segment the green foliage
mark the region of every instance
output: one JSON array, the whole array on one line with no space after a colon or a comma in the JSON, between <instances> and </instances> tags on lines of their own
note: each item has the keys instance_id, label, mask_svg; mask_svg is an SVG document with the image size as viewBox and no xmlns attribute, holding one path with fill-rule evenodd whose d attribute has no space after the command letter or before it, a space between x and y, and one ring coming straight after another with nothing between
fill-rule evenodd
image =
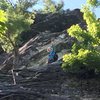
<instances>
[{"instance_id":1,"label":"green foliage","mask_svg":"<svg viewBox=\"0 0 100 100\"><path fill-rule=\"evenodd\" d=\"M71 52L77 54L79 49L82 49L80 48L84 46L81 45L78 45L78 43L74 43L72 47L72 48Z\"/></svg>"},{"instance_id":2,"label":"green foliage","mask_svg":"<svg viewBox=\"0 0 100 100\"><path fill-rule=\"evenodd\" d=\"M3 31L3 36L1 36L1 42L0 42L3 49L7 52L9 52L13 50L19 43L19 37L21 32L25 30L28 30L30 28L30 24L34 22L35 14L33 13L28 12L27 10L29 7L33 7L31 6L36 3L37 0L33 1L27 0L18 0L16 4L14 5L13 3L6 0L2 0L0 3L0 8L6 12L7 20L5 24L5 25L7 28L7 29L4 33ZM0 30L1 32L3 28L1 28Z\"/></svg>"},{"instance_id":3,"label":"green foliage","mask_svg":"<svg viewBox=\"0 0 100 100\"><path fill-rule=\"evenodd\" d=\"M7 47L8 43L9 43L7 38L6 37L6 33L7 27L6 26L7 18L7 14L2 10L0 10L0 43L3 49L6 51L5 49L6 47L9 48Z\"/></svg>"},{"instance_id":4,"label":"green foliage","mask_svg":"<svg viewBox=\"0 0 100 100\"><path fill-rule=\"evenodd\" d=\"M52 0L43 0L44 4L44 7L42 12L47 13L54 13L62 10L62 7L63 9L64 3L62 1L58 3L57 3Z\"/></svg>"},{"instance_id":5,"label":"green foliage","mask_svg":"<svg viewBox=\"0 0 100 100\"><path fill-rule=\"evenodd\" d=\"M21 11L25 12L29 9L27 8L32 8L34 4L35 5L36 4L38 0L17 0L16 5L17 10L20 12L23 12Z\"/></svg>"},{"instance_id":6,"label":"green foliage","mask_svg":"<svg viewBox=\"0 0 100 100\"><path fill-rule=\"evenodd\" d=\"M6 23L5 22L7 21L6 17L6 13L2 10L0 10L0 16L1 14L0 18L0 22Z\"/></svg>"},{"instance_id":7,"label":"green foliage","mask_svg":"<svg viewBox=\"0 0 100 100\"><path fill-rule=\"evenodd\" d=\"M5 12L11 5L5 0L1 0L0 5L0 9L4 10Z\"/></svg>"},{"instance_id":8,"label":"green foliage","mask_svg":"<svg viewBox=\"0 0 100 100\"><path fill-rule=\"evenodd\" d=\"M89 70L90 69L95 69L100 70L100 66L99 68L100 64L100 53L98 52L94 52L90 50L80 49L78 50L78 54L67 54L63 56L63 58L64 64L63 62L62 68L68 71L75 71L73 72L78 71L82 68L84 68L85 70L85 68Z\"/></svg>"},{"instance_id":9,"label":"green foliage","mask_svg":"<svg viewBox=\"0 0 100 100\"><path fill-rule=\"evenodd\" d=\"M30 24L34 22L35 14L33 13L28 12L27 9L32 6L32 5L36 3L36 0L34 1L29 2L31 1L29 0L18 0L16 4L16 5L9 4L9 1L8 4L9 6L6 11L8 15L8 25L7 23L9 31L11 34L17 34L15 33L19 34L24 30L28 30L30 28Z\"/></svg>"},{"instance_id":10,"label":"green foliage","mask_svg":"<svg viewBox=\"0 0 100 100\"><path fill-rule=\"evenodd\" d=\"M96 17L94 13L92 12L88 6L84 6L81 11L83 12L83 17L87 24L87 28L88 29L84 30L78 25L79 24L71 26L67 31L71 37L73 37L77 39L77 40L72 47L72 52L71 54L67 54L63 56L63 60L64 62L62 66L64 69L68 70L72 71L70 70L76 71L80 70L82 68L92 69L96 69L96 70L100 71L100 49L96 49L99 48L100 48L100 20L99 22L97 18L96 20ZM95 3L94 1L93 3Z\"/></svg>"},{"instance_id":11,"label":"green foliage","mask_svg":"<svg viewBox=\"0 0 100 100\"><path fill-rule=\"evenodd\" d=\"M87 0L87 4L92 5L90 6L95 7L100 6L100 1L98 0Z\"/></svg>"},{"instance_id":12,"label":"green foliage","mask_svg":"<svg viewBox=\"0 0 100 100\"><path fill-rule=\"evenodd\" d=\"M87 25L87 32L90 36L91 34L91 36L93 39L91 40L95 41L93 43L93 47L95 45L99 45L100 43L100 21L97 20L95 14L91 12L87 6L84 6L82 10L82 12L85 14L83 16L86 21Z\"/></svg>"}]
</instances>

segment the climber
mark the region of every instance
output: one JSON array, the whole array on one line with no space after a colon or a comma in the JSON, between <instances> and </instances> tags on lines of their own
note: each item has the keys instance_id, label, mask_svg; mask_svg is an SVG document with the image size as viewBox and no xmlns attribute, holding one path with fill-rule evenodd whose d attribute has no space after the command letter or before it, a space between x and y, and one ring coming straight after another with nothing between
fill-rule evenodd
<instances>
[{"instance_id":1,"label":"climber","mask_svg":"<svg viewBox=\"0 0 100 100\"><path fill-rule=\"evenodd\" d=\"M54 49L52 47L48 47L47 50L48 54L49 52L48 59L47 63L49 64L54 62L58 60L58 56Z\"/></svg>"}]
</instances>

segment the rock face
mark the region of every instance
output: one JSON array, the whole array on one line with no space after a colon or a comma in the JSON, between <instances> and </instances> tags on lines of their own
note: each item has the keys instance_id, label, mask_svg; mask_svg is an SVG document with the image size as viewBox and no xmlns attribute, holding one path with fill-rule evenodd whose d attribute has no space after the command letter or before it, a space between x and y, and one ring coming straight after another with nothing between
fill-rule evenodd
<instances>
[{"instance_id":1,"label":"rock face","mask_svg":"<svg viewBox=\"0 0 100 100\"><path fill-rule=\"evenodd\" d=\"M42 15L44 14L37 14L35 23L31 25L31 29L27 32L23 32L21 37L25 40L19 49L19 61L18 66L14 68L15 78L16 76L17 85L13 85L11 71L10 73L9 68L13 66L12 64L13 60L13 54L7 54L9 55L4 54L0 55L0 100L100 100L100 77L95 77L98 79L93 79L81 80L81 78L74 77L76 76L74 75L70 75L63 70L62 71L61 64L59 61L52 64L47 65L46 62L48 53L46 51L47 47L52 45L53 44L54 44L58 55L60 60L64 54L71 51L70 50L70 49L75 40L76 39L72 38L67 34L66 29L70 27L70 26L74 24L78 24L83 28L85 29L86 27L85 23L82 18L82 14L79 9L76 9L72 11L68 10L61 13ZM4 73L4 71L6 71L9 73Z\"/></svg>"},{"instance_id":2,"label":"rock face","mask_svg":"<svg viewBox=\"0 0 100 100\"><path fill-rule=\"evenodd\" d=\"M42 65L46 65L46 63L48 56L47 58L48 54L46 50L48 48L46 47L52 46L50 45L54 44L60 60L63 54L65 54L65 53L70 51L70 48L72 44L74 41L75 40L70 37L69 38L64 30L63 32L59 32L50 34L49 32L45 32L44 34L44 32L33 38L32 38L20 48L19 49L19 57L20 55L19 59L20 57L18 68L25 67L37 67ZM10 66L11 68L12 64L13 56L9 58L7 58L7 59L2 66L4 66L0 69L4 70L8 69L8 66ZM53 39L52 44L51 41L52 37L54 40ZM67 47L67 51L66 49Z\"/></svg>"},{"instance_id":3,"label":"rock face","mask_svg":"<svg viewBox=\"0 0 100 100\"><path fill-rule=\"evenodd\" d=\"M64 11L60 13L50 14L44 14L46 15L41 14L37 14L36 17L35 23L31 25L31 28L35 30L40 32L44 32L46 29L46 31L55 32L60 32L67 28L68 28L73 24L79 23L82 19L82 14L79 9L76 9L72 11Z\"/></svg>"},{"instance_id":4,"label":"rock face","mask_svg":"<svg viewBox=\"0 0 100 100\"><path fill-rule=\"evenodd\" d=\"M31 26L31 30L27 31L28 32L23 32L21 35L22 39L26 40L27 41L32 38L32 37L37 35L38 34L42 32L49 31L51 33L57 32L61 32L66 29L70 27L71 25L76 24L82 23L83 26L83 21L84 23L82 16L83 15L80 11L79 9L77 9L70 11L71 10L62 11L61 13L57 13L51 14L53 13L46 14L42 14L38 13L37 12L35 21Z\"/></svg>"},{"instance_id":5,"label":"rock face","mask_svg":"<svg viewBox=\"0 0 100 100\"><path fill-rule=\"evenodd\" d=\"M13 54L4 54L0 55L0 100L100 100L100 95L99 97L100 91L100 76L90 79L85 79L85 80L80 77L76 77L75 75L67 73L61 68L61 62L56 62L52 64L47 65L46 62L48 53L46 52L46 48L52 44L54 43L59 59L67 52L70 52L70 49L75 39L74 39L67 35L66 29L70 27L70 26L74 24L78 24L83 28L85 29L86 27L85 23L82 18L82 14L79 9L77 9L72 11L68 10L59 14L58 13L45 15L37 14L35 24L31 24L31 30L28 30L29 34L27 36L23 31L22 35L23 39L27 40L23 44L19 49L19 54L20 58L18 66L14 69L17 85L12 85L13 81L11 72L9 70L13 65L12 66L13 58ZM9 73L4 73L4 71L8 72ZM32 32L33 34L30 33ZM52 43L51 42L52 39Z\"/></svg>"},{"instance_id":6,"label":"rock face","mask_svg":"<svg viewBox=\"0 0 100 100\"><path fill-rule=\"evenodd\" d=\"M68 29L71 25L76 24L83 25L82 27L84 26L83 22L82 14L79 9L74 9L76 10L70 11L71 10L64 11L60 13L50 14L37 14L36 16L35 23L31 25L31 30L28 31L28 34L27 32L23 32L21 35L22 39L24 39L23 45L19 48L19 51L20 59L18 67L28 67L44 65L46 64L47 58L48 53L46 51L47 47L52 45L53 44L54 44L57 52L59 56L59 60L62 56L62 55L66 53L66 52L70 52L70 49L74 41L74 39L67 35L69 34L66 33L66 29ZM13 62L13 57L9 58L11 59L7 58L7 59L2 66L7 66L2 68L5 69L12 65L11 63ZM53 39L52 43L51 40L51 39Z\"/></svg>"}]
</instances>

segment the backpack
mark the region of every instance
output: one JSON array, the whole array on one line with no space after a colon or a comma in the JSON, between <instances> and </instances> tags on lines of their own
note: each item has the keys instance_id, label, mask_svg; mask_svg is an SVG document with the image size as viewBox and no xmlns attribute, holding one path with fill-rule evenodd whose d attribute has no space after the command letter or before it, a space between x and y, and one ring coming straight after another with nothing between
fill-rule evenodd
<instances>
[{"instance_id":1,"label":"backpack","mask_svg":"<svg viewBox=\"0 0 100 100\"><path fill-rule=\"evenodd\" d=\"M57 61L58 59L58 55L55 53L54 57L54 61Z\"/></svg>"}]
</instances>

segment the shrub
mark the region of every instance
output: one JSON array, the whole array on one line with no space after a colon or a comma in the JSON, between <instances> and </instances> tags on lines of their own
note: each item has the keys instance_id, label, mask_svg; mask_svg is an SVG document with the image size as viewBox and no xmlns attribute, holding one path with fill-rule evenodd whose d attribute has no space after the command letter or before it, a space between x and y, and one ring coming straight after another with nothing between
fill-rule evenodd
<instances>
[{"instance_id":1,"label":"shrub","mask_svg":"<svg viewBox=\"0 0 100 100\"><path fill-rule=\"evenodd\" d=\"M81 70L81 68L87 69L88 70L95 69L100 70L100 53L98 52L94 52L90 50L79 49L78 52L78 54L67 54L63 56L63 60L64 62L62 66L62 68L68 71L74 71L75 72Z\"/></svg>"},{"instance_id":2,"label":"shrub","mask_svg":"<svg viewBox=\"0 0 100 100\"><path fill-rule=\"evenodd\" d=\"M87 26L87 28L88 29L84 30L78 25L79 24L71 26L67 31L71 37L77 38L75 39L77 40L72 47L72 53L70 54L65 54L63 57L63 61L62 68L68 71L78 71L82 69L83 68L87 70L95 70L100 71L100 49L97 48L100 48L100 20L99 22L95 15L90 9L89 7L91 6L83 6L82 10L81 10L83 13L83 17L86 22ZM96 2L93 1L95 1L97 0L94 0L89 3L95 6L95 5ZM91 1L89 0L86 1L90 1L88 3ZM93 2L93 4L91 3Z\"/></svg>"}]
</instances>

